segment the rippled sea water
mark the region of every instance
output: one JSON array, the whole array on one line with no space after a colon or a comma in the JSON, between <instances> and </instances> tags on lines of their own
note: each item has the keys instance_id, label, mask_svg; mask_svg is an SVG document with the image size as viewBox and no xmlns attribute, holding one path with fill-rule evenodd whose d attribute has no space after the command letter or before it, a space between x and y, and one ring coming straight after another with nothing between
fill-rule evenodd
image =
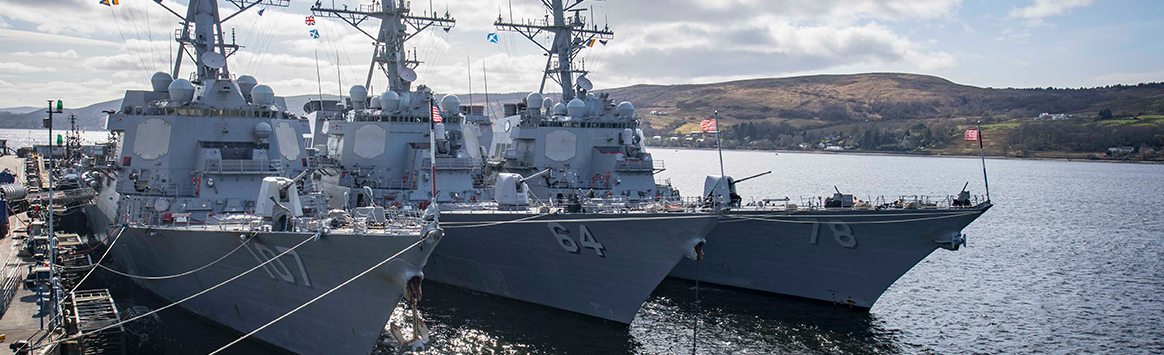
<instances>
[{"instance_id":1,"label":"rippled sea water","mask_svg":"<svg viewBox=\"0 0 1164 355\"><path fill-rule=\"evenodd\" d=\"M969 236L968 246L957 252L938 250L895 283L869 312L800 298L668 279L659 286L629 327L553 309L426 282L421 309L433 332L433 354L494 354L635 354L690 353L694 342L699 353L767 354L1164 353L1164 165L987 159L994 208L964 230ZM744 198L828 196L835 186L862 199L878 196L956 194L967 181L973 194L983 194L981 165L979 159L724 151L726 173L739 177L770 170L774 173L739 185ZM238 336L181 310L162 311L167 354L204 354ZM716 151L654 149L652 154L669 168L659 178L669 178L686 196L701 193L704 176L720 172ZM104 275L122 304L164 305L127 283ZM279 353L278 349L248 340L228 353ZM395 353L394 345L386 339L375 353ZM405 312L399 308L393 319L400 319ZM700 328L693 337L693 327L698 319Z\"/></svg>"}]
</instances>

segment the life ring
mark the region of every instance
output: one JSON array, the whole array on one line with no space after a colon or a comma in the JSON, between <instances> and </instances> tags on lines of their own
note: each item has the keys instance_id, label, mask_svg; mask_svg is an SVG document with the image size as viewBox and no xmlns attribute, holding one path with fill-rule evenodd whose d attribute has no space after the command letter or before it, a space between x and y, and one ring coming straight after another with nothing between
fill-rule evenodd
<instances>
[{"instance_id":1,"label":"life ring","mask_svg":"<svg viewBox=\"0 0 1164 355\"><path fill-rule=\"evenodd\" d=\"M472 195L470 198L470 202L475 203L477 202L477 197L476 195Z\"/></svg>"},{"instance_id":2,"label":"life ring","mask_svg":"<svg viewBox=\"0 0 1164 355\"><path fill-rule=\"evenodd\" d=\"M401 202L395 202L392 206L398 209L403 207L402 206Z\"/></svg>"},{"instance_id":3,"label":"life ring","mask_svg":"<svg viewBox=\"0 0 1164 355\"><path fill-rule=\"evenodd\" d=\"M597 182L599 178L599 176L595 175L597 176L593 176L591 180L592 184L594 182Z\"/></svg>"},{"instance_id":4,"label":"life ring","mask_svg":"<svg viewBox=\"0 0 1164 355\"><path fill-rule=\"evenodd\" d=\"M606 195L608 198L613 197L613 193L610 191L608 191Z\"/></svg>"}]
</instances>

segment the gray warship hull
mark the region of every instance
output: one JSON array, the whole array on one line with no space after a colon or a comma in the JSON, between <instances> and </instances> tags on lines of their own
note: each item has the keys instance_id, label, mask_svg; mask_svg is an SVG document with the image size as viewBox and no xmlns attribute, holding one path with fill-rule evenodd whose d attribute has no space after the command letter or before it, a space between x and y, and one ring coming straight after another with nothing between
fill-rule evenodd
<instances>
[{"instance_id":1,"label":"gray warship hull","mask_svg":"<svg viewBox=\"0 0 1164 355\"><path fill-rule=\"evenodd\" d=\"M735 210L728 213L707 238L706 257L699 265L689 260L681 262L670 275L676 277L711 283L821 300L870 309L884 291L903 275L939 247L949 246L950 237L961 235L961 230L992 206L988 202L975 207L962 209L844 210L816 210L795 212L751 210Z\"/></svg>"},{"instance_id":2,"label":"gray warship hull","mask_svg":"<svg viewBox=\"0 0 1164 355\"><path fill-rule=\"evenodd\" d=\"M678 214L656 213L621 214L571 214L543 215L515 212L442 212L441 217L446 234L441 246L432 256L425 270L426 279L453 286L579 313L628 324L654 289L685 255L692 255L695 244L701 243L717 222L719 216L712 214ZM601 244L601 256L592 243Z\"/></svg>"},{"instance_id":3,"label":"gray warship hull","mask_svg":"<svg viewBox=\"0 0 1164 355\"><path fill-rule=\"evenodd\" d=\"M310 241L263 267L207 293L184 302L180 306L200 316L242 333L249 332L305 303L383 260L417 241L417 237L355 236L324 236L317 241ZM109 254L129 274L150 276L178 274L204 266L225 255L230 255L211 266L187 276L163 280L134 279L135 283L170 302L178 301L246 271L313 236L303 232L261 232L240 248L242 231L230 231L127 227L116 239L105 240L106 245L113 244ZM299 354L367 354L371 352L401 297L404 285L397 285L390 275L407 269L420 270L434 247L423 244L406 252L396 259L254 335L265 342ZM97 234L103 237L116 227L93 205L88 205L85 211Z\"/></svg>"}]
</instances>

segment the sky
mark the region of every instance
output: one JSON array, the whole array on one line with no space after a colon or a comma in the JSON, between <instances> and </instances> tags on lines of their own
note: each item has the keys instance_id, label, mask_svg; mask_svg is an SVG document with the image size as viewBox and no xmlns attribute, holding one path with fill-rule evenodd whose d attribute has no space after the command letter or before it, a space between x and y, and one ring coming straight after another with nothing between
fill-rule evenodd
<instances>
[{"instance_id":1,"label":"sky","mask_svg":"<svg viewBox=\"0 0 1164 355\"><path fill-rule=\"evenodd\" d=\"M614 40L585 49L578 55L596 89L643 84L685 84L800 75L899 72L935 75L963 84L985 87L1084 87L1164 81L1164 0L653 0L588 0L582 5L589 22L614 30ZM121 98L127 90L148 90L153 72L171 72L178 18L152 0L119 0L119 6L104 6L96 0L0 0L0 108L43 105L47 99L63 99L70 108ZM415 36L406 46L422 61L416 82L443 93L490 92L537 91L546 60L538 46L518 33L498 32L492 24L500 16L505 20L542 19L547 13L539 0L420 0L410 2L413 15L450 14L457 22L449 31L433 27ZM290 0L290 7L258 6L227 21L223 28L243 49L229 58L232 75L250 74L282 96L338 92L367 79L373 40L339 19L317 18L315 27L304 24L314 1ZM162 0L172 10L185 15L186 0ZM357 7L365 1L324 0L325 5ZM374 74L372 92L382 92L387 79ZM223 16L238 10L229 1L218 0ZM374 34L380 22L371 18L360 27ZM188 77L193 64L186 59L179 77ZM487 35L498 33L498 43L488 42ZM311 28L321 33L317 40L308 35Z\"/></svg>"}]
</instances>

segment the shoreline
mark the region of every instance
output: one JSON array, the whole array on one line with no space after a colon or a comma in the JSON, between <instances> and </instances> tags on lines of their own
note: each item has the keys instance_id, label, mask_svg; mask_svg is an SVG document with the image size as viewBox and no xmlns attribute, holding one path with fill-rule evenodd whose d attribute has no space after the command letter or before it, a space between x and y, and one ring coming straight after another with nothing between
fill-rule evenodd
<instances>
[{"instance_id":1,"label":"shoreline","mask_svg":"<svg viewBox=\"0 0 1164 355\"><path fill-rule=\"evenodd\" d=\"M790 150L784 149L768 150L746 149L723 149L726 151L755 152L791 153L816 154L860 155L869 156L897 156L943 158L961 158L980 159L979 155L921 153L886 151L864 151L852 150L836 151L814 150ZM1022 157L998 155L985 155L985 159L1004 160L1056 161L1063 162L1119 163L1126 164L1142 164L1157 165L1164 164L1164 160L1127 160L1105 159L1076 159L1065 157L1036 157L1026 156ZM703 150L717 150L714 148L671 147L655 146L647 146L651 149Z\"/></svg>"}]
</instances>

